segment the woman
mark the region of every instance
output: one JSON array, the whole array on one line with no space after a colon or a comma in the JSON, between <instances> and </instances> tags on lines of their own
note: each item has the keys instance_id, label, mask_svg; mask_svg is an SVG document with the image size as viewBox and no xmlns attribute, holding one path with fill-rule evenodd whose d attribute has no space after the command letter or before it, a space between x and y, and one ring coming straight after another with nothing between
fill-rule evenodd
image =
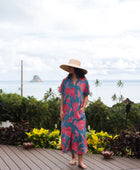
<instances>
[{"instance_id":1,"label":"woman","mask_svg":"<svg viewBox=\"0 0 140 170\"><path fill-rule=\"evenodd\" d=\"M72 154L72 160L68 163L72 165L76 164L76 154L78 154L78 166L83 169L87 169L87 166L83 164L82 158L82 154L87 153L87 148L86 127L86 120L85 113L84 111L88 100L89 88L88 82L86 78L85 77L86 72L87 74L87 70L83 69L79 60L71 59L68 64L61 65L60 68L70 73L69 74L65 79L64 78L59 89L59 91L61 94L60 114L61 120L61 135L62 149L62 153L66 153L70 150Z\"/></svg>"}]
</instances>

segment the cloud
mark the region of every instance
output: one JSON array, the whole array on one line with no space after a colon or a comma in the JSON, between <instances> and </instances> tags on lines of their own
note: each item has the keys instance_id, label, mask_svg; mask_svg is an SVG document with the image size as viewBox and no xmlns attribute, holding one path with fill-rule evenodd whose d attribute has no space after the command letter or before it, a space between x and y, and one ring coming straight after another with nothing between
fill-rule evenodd
<instances>
[{"instance_id":1,"label":"cloud","mask_svg":"<svg viewBox=\"0 0 140 170\"><path fill-rule=\"evenodd\" d=\"M94 74L95 77L108 78L119 77L120 73L128 76L125 78L135 78L139 79L140 67L140 52L139 48L140 40L140 24L138 21L138 17L140 14L139 8L140 4L140 0L112 0L97 0L91 0L87 1L83 0L72 1L56 0L52 1L44 0L39 1L37 0L28 0L23 1L19 0L5 1L0 0L0 8L1 12L0 19L0 38L1 36L0 45L0 73L1 79L5 78L8 74L12 75L16 80L20 77L15 78L19 74L20 66L20 60L24 59L24 70L26 79L30 78L32 74L40 74L47 79L63 79L61 78L67 74L58 68L61 63L67 63L70 58L75 58L81 60L83 67L89 70L89 78L92 79ZM135 77L131 76L135 73Z\"/></svg>"}]
</instances>

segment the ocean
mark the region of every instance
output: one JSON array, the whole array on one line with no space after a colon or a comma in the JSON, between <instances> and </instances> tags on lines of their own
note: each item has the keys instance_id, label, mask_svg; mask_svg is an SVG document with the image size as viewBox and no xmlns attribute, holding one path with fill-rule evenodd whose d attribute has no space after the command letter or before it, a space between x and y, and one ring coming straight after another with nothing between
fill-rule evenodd
<instances>
[{"instance_id":1,"label":"ocean","mask_svg":"<svg viewBox=\"0 0 140 170\"><path fill-rule=\"evenodd\" d=\"M125 84L124 85L121 89L121 91L120 93L120 88L117 87L117 84L118 80L100 80L101 84L99 87L96 87L95 84L95 80L89 80L90 90L92 92L92 96L89 96L89 100L92 101L94 101L98 99L99 96L105 105L106 104L107 106L111 106L116 103L112 99L112 95L115 93L118 97L121 94L123 95L124 99L128 98L132 101L136 103L140 103L140 80L123 80L121 81ZM60 86L61 82L61 80L45 80L47 81L35 83L27 81L24 81L23 84L23 96L27 97L28 96L34 96L36 99L41 100L43 99L44 95L45 92L51 88L57 96L59 95L58 88ZM20 81L0 81L0 89L2 89L4 93L14 93L21 94L20 87Z\"/></svg>"}]
</instances>

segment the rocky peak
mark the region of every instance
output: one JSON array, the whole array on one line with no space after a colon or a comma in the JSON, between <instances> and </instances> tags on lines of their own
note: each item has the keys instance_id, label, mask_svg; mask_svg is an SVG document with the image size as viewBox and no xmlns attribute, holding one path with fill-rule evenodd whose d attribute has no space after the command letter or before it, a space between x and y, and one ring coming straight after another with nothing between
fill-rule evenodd
<instances>
[{"instance_id":1,"label":"rocky peak","mask_svg":"<svg viewBox=\"0 0 140 170\"><path fill-rule=\"evenodd\" d=\"M42 81L38 75L34 75L32 80L30 81L33 82L42 82Z\"/></svg>"}]
</instances>

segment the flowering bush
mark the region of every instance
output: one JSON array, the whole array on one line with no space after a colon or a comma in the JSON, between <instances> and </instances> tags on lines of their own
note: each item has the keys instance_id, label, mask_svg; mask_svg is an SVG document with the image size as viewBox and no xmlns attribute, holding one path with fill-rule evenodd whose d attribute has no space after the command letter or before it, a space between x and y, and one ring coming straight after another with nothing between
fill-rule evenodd
<instances>
[{"instance_id":1,"label":"flowering bush","mask_svg":"<svg viewBox=\"0 0 140 170\"><path fill-rule=\"evenodd\" d=\"M54 131L50 132L48 132L50 131L43 128L39 129L34 128L31 132L27 133L26 133L28 137L28 140L33 142L35 147L53 148L56 149L58 144L59 145L60 145L59 142L60 144L59 138L60 140L60 131L56 129Z\"/></svg>"},{"instance_id":2,"label":"flowering bush","mask_svg":"<svg viewBox=\"0 0 140 170\"><path fill-rule=\"evenodd\" d=\"M43 129L44 128L38 129L34 128L31 132L27 133L28 139L29 141L33 142L35 147L40 147L56 149L62 149L61 143L61 139L60 132L58 129L53 130L55 131L49 132L49 130ZM119 135L117 135L113 137L106 132L100 131L102 132L95 132L95 130L92 130L87 133L87 138L88 152L91 153L101 153L101 151L105 150L108 143L107 141L103 141L107 138L114 139Z\"/></svg>"},{"instance_id":3,"label":"flowering bush","mask_svg":"<svg viewBox=\"0 0 140 170\"><path fill-rule=\"evenodd\" d=\"M110 135L106 132L100 131L102 132L97 132L97 134L95 130L91 130L87 135L87 139L88 151L90 153L101 153L101 151L105 150L107 145L107 142L104 142L104 139L107 138L111 138L113 139L117 137L117 135L114 136L114 137Z\"/></svg>"}]
</instances>

